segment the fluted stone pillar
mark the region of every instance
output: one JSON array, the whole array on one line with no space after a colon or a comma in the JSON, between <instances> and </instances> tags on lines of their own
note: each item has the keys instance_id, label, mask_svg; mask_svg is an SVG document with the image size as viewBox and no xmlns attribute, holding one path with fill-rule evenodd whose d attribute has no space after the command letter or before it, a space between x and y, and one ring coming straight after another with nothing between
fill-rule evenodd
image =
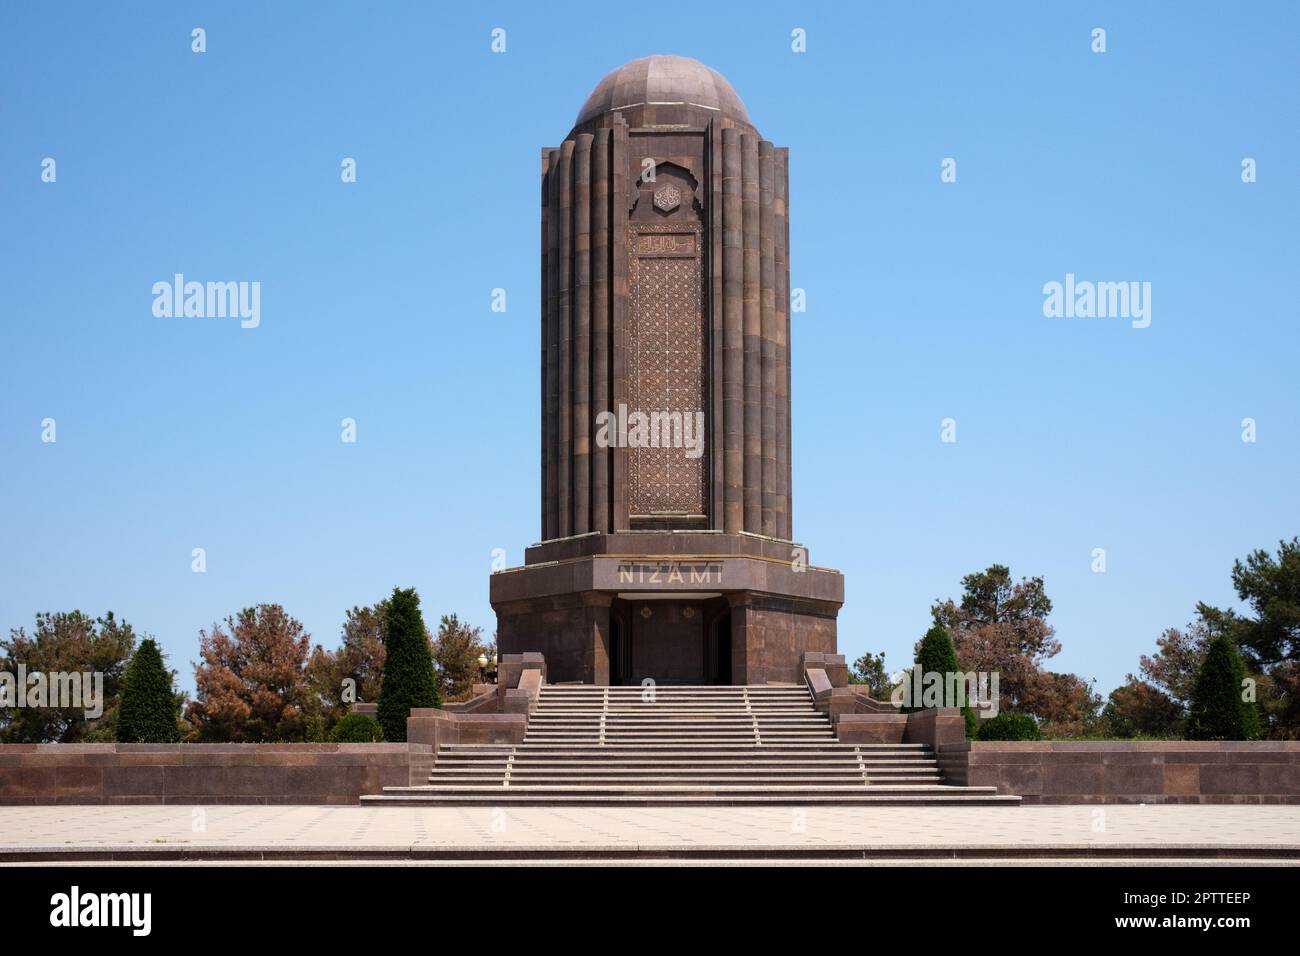
<instances>
[{"instance_id":1,"label":"fluted stone pillar","mask_svg":"<svg viewBox=\"0 0 1300 956\"><path fill-rule=\"evenodd\" d=\"M611 409L611 368L610 335L612 328L610 285L610 192L611 136L610 130L598 130L592 146L591 227L591 410L593 422ZM593 442L591 453L591 531L606 532L612 530L610 503L611 469L608 443Z\"/></svg>"},{"instance_id":2,"label":"fluted stone pillar","mask_svg":"<svg viewBox=\"0 0 1300 956\"><path fill-rule=\"evenodd\" d=\"M741 132L734 128L723 129L723 249L722 253L723 299L722 303L724 334L723 346L724 462L724 530L731 533L744 530L744 323L744 226L742 212L742 191Z\"/></svg>"},{"instance_id":3,"label":"fluted stone pillar","mask_svg":"<svg viewBox=\"0 0 1300 956\"><path fill-rule=\"evenodd\" d=\"M776 341L774 233L773 145L764 140L759 146L760 224L760 303L761 325L761 512L762 534L776 537L776 390Z\"/></svg>"},{"instance_id":4,"label":"fluted stone pillar","mask_svg":"<svg viewBox=\"0 0 1300 956\"><path fill-rule=\"evenodd\" d=\"M760 240L761 235L758 138L751 134L741 134L743 236L744 430L744 497L744 527L747 532L762 533L761 513L762 473L761 465L762 377L761 373Z\"/></svg>"},{"instance_id":5,"label":"fluted stone pillar","mask_svg":"<svg viewBox=\"0 0 1300 956\"><path fill-rule=\"evenodd\" d=\"M591 158L593 135L588 133L577 136L573 171L574 307L573 361L572 365L573 517L572 534L586 534L590 525L590 465L592 416L590 407L592 323L591 306Z\"/></svg>"}]
</instances>

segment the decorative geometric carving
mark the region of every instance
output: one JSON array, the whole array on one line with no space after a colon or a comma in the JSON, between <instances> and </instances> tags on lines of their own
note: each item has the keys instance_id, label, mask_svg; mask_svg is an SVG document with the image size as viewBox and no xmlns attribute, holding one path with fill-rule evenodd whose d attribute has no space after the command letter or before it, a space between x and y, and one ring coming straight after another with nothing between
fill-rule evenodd
<instances>
[{"instance_id":1,"label":"decorative geometric carving","mask_svg":"<svg viewBox=\"0 0 1300 956\"><path fill-rule=\"evenodd\" d=\"M669 183L655 191L653 200L656 207L665 212L671 212L680 205L681 197L681 191L674 185Z\"/></svg>"},{"instance_id":2,"label":"decorative geometric carving","mask_svg":"<svg viewBox=\"0 0 1300 956\"><path fill-rule=\"evenodd\" d=\"M628 411L676 413L690 427L701 453L691 458L683 447L641 447L628 449L629 512L634 516L706 514L706 462L708 457L705 434L695 434L696 423L705 409L705 345L699 224L636 226L629 242L630 258L631 312L627 345L627 385ZM680 235L688 230L694 239L694 256L636 255L644 234L669 234L669 230Z\"/></svg>"}]
</instances>

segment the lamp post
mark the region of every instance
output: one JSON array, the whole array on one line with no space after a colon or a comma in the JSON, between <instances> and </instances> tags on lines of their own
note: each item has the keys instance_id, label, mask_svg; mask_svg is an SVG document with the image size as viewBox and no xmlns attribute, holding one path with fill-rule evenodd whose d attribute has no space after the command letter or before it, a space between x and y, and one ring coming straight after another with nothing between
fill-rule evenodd
<instances>
[{"instance_id":1,"label":"lamp post","mask_svg":"<svg viewBox=\"0 0 1300 956\"><path fill-rule=\"evenodd\" d=\"M489 660L485 653L480 655L477 659L477 661L479 668L480 683L486 683L486 673Z\"/></svg>"}]
</instances>

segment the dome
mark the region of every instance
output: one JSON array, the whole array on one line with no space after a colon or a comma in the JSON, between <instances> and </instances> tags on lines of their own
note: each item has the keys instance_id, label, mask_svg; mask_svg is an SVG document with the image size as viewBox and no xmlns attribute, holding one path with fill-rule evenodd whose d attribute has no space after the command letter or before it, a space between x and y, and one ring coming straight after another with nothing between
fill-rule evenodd
<instances>
[{"instance_id":1,"label":"dome","mask_svg":"<svg viewBox=\"0 0 1300 956\"><path fill-rule=\"evenodd\" d=\"M729 82L719 73L695 59L673 55L652 55L630 61L606 75L597 85L582 108L575 122L575 128L596 120L610 111L652 107L674 107L716 115L723 115L746 125L752 126L745 106Z\"/></svg>"}]
</instances>

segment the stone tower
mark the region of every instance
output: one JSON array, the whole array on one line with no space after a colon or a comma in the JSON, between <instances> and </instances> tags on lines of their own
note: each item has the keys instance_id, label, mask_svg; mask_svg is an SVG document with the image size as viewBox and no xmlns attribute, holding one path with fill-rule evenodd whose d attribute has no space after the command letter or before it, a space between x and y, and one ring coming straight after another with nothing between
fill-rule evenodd
<instances>
[{"instance_id":1,"label":"stone tower","mask_svg":"<svg viewBox=\"0 0 1300 956\"><path fill-rule=\"evenodd\" d=\"M844 579L836 572L808 565L806 549L792 541L787 151L762 138L727 79L697 61L677 56L650 56L625 64L598 83L561 146L542 149L541 286L541 542L526 550L525 566L493 574L490 587L501 653L540 651L546 656L549 680L590 682L753 683L796 680L802 651L834 652Z\"/></svg>"}]
</instances>

